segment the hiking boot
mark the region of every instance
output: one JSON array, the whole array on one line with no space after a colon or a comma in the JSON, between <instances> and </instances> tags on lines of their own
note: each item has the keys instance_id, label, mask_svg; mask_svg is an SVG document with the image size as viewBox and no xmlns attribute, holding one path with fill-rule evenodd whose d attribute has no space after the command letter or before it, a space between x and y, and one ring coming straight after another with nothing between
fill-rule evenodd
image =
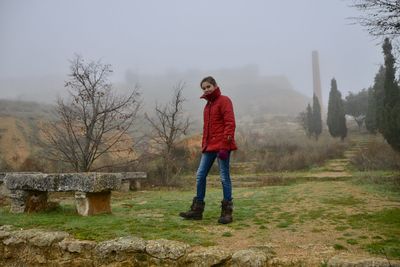
<instances>
[{"instance_id":1,"label":"hiking boot","mask_svg":"<svg viewBox=\"0 0 400 267\"><path fill-rule=\"evenodd\" d=\"M204 210L205 204L205 202L203 201L198 201L196 197L194 197L193 200L192 204L189 211L179 213L179 216L183 217L183 218L191 220L202 220L202 215Z\"/></svg>"},{"instance_id":2,"label":"hiking boot","mask_svg":"<svg viewBox=\"0 0 400 267\"><path fill-rule=\"evenodd\" d=\"M224 200L222 201L221 202L221 215L218 221L219 223L223 224L227 224L232 222L233 220L232 214L233 210L233 202L231 201Z\"/></svg>"}]
</instances>

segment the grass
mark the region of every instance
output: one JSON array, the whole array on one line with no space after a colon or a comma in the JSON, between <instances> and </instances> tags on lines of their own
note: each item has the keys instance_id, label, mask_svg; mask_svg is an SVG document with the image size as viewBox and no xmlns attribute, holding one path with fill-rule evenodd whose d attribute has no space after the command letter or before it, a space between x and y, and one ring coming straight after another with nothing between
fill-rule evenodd
<instances>
[{"instance_id":1,"label":"grass","mask_svg":"<svg viewBox=\"0 0 400 267\"><path fill-rule=\"evenodd\" d=\"M389 258L399 259L400 257L400 248L399 243L400 243L398 238L390 238L382 241L374 242L373 242L366 245L365 248L370 252L374 254L383 255Z\"/></svg>"},{"instance_id":2,"label":"grass","mask_svg":"<svg viewBox=\"0 0 400 267\"><path fill-rule=\"evenodd\" d=\"M225 232L221 235L224 237L231 237L234 235L230 232Z\"/></svg>"},{"instance_id":3,"label":"grass","mask_svg":"<svg viewBox=\"0 0 400 267\"><path fill-rule=\"evenodd\" d=\"M217 223L220 213L221 188L207 188L206 206L203 221L187 221L179 217L178 213L189 208L193 194L193 190L155 190L113 194L112 207L114 213L87 217L78 216L74 211L73 197L61 197L62 205L56 210L34 214L11 214L6 207L0 207L0 225L10 224L20 228L40 228L67 231L76 238L100 241L128 235L138 236L147 239L157 239L162 238L182 241L197 246L225 245L227 241L234 246L245 240L252 244L262 244L270 240L280 246L289 248L304 242L301 236L304 232L307 236L307 241L316 243L328 236L325 245L330 246L339 251L355 246L368 252L400 260L400 207L396 190L391 189L392 198L388 199L386 194L378 188L371 191L375 184L361 184L350 181L325 181L299 182L284 186L273 186L250 188L234 188L234 223L222 226ZM289 236L295 239L289 241L285 236ZM386 207L389 200L392 207Z\"/></svg>"},{"instance_id":4,"label":"grass","mask_svg":"<svg viewBox=\"0 0 400 267\"><path fill-rule=\"evenodd\" d=\"M367 227L371 231L380 233L381 234L373 237L374 240L364 243L362 246L370 252L376 254L384 255L391 258L400 258L400 208L386 208L376 212L359 214L350 216L349 221L350 225L356 228Z\"/></svg>"},{"instance_id":5,"label":"grass","mask_svg":"<svg viewBox=\"0 0 400 267\"><path fill-rule=\"evenodd\" d=\"M380 195L384 195L395 201L400 201L400 172L388 171L370 171L366 172L353 172L353 179L350 181L354 184L361 187L370 193L378 194Z\"/></svg>"},{"instance_id":6,"label":"grass","mask_svg":"<svg viewBox=\"0 0 400 267\"><path fill-rule=\"evenodd\" d=\"M346 195L348 196L338 196L326 198L325 197L322 201L323 203L335 206L339 205L344 206L351 206L363 203L363 201L359 199L358 199L351 195Z\"/></svg>"}]
</instances>

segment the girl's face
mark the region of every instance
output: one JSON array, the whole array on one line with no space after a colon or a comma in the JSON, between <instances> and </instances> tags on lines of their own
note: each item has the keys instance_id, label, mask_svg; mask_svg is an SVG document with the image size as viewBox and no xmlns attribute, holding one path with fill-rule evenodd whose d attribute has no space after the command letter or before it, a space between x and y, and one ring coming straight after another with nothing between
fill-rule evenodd
<instances>
[{"instance_id":1,"label":"girl's face","mask_svg":"<svg viewBox=\"0 0 400 267\"><path fill-rule=\"evenodd\" d=\"M205 94L207 95L212 93L216 88L217 87L208 82L203 82L201 85L201 87L204 93Z\"/></svg>"}]
</instances>

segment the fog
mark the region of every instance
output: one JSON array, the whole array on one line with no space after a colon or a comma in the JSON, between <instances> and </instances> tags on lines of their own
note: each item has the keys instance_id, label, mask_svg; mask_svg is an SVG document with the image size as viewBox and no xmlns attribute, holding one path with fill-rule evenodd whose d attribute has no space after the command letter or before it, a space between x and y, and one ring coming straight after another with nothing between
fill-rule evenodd
<instances>
[{"instance_id":1,"label":"fog","mask_svg":"<svg viewBox=\"0 0 400 267\"><path fill-rule=\"evenodd\" d=\"M349 17L359 16L357 10L349 6L352 1L332 0L291 0L270 1L258 0L247 1L241 0L198 1L178 0L115 1L41 0L0 0L0 98L51 102L64 90L63 85L69 71L69 60L77 53L88 59L101 60L112 65L114 70L112 80L117 85L139 83L150 103L170 89L176 82L185 81L193 99L201 94L198 83L204 75L213 75L228 95L232 86L238 85L232 92L238 101L248 95L237 92L253 90L252 77L258 82L273 77L282 77L286 88L293 89L309 98L312 94L311 51L319 50L323 99L326 104L332 76L337 79L340 91L345 95L350 91L358 91L371 85L375 74L383 60L379 43ZM160 80L157 86L150 84L152 80ZM242 69L246 78L240 79Z\"/></svg>"}]
</instances>

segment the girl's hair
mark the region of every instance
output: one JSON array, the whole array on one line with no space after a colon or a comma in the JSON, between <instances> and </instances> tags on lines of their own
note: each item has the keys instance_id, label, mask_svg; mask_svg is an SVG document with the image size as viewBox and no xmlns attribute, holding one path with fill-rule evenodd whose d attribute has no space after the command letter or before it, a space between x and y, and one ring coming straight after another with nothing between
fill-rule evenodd
<instances>
[{"instance_id":1,"label":"girl's hair","mask_svg":"<svg viewBox=\"0 0 400 267\"><path fill-rule=\"evenodd\" d=\"M200 88L204 82L207 82L213 85L214 86L218 85L217 84L215 80L212 76L208 76L204 78L203 78L200 84Z\"/></svg>"}]
</instances>

